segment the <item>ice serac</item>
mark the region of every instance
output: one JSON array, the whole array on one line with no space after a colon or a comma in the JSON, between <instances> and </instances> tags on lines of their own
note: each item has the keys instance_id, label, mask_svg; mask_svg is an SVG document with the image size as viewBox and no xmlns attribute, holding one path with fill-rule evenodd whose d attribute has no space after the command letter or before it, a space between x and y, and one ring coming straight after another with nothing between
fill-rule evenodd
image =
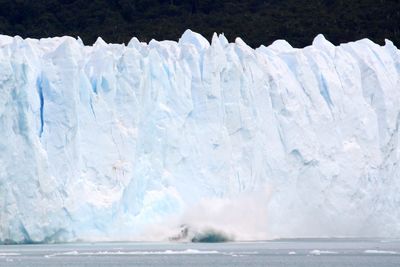
<instances>
[{"instance_id":1,"label":"ice serac","mask_svg":"<svg viewBox=\"0 0 400 267\"><path fill-rule=\"evenodd\" d=\"M81 40L68 37L41 39L24 39L0 35L0 241L5 242L43 242L89 240L128 240L147 239L145 233L150 225L163 225L172 217L183 217L182 221L208 216L206 224L220 219L227 229L239 219L245 219L235 234L238 239L260 239L280 237L364 236L383 236L400 237L400 149L399 138L400 110L400 51L389 41L382 47L366 39L335 47L321 35L317 36L312 45L303 49L294 48L284 41L276 41L271 46L252 49L239 38L230 44L223 35L214 35L211 44L202 36L188 30L178 42L153 40L147 44L133 38L129 44L108 44L99 38L93 46L84 46ZM249 221L259 221L258 216L266 218L256 232L245 235L255 229ZM259 196L262 188L267 188L264 198ZM224 212L214 212L218 204ZM257 201L248 200L257 194Z\"/></svg>"}]
</instances>

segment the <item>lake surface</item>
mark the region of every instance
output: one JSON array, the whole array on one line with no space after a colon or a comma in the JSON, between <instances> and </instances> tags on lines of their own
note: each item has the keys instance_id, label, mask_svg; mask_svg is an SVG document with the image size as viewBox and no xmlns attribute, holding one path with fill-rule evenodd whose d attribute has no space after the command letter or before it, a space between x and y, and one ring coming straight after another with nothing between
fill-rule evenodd
<instances>
[{"instance_id":1,"label":"lake surface","mask_svg":"<svg viewBox=\"0 0 400 267\"><path fill-rule=\"evenodd\" d=\"M206 244L202 243L83 243L44 245L20 245L0 246L0 266L82 266L88 267L97 266L145 266L149 267L158 266L188 266L192 267L201 266L244 266L248 267L255 266L289 266L326 267L337 266L344 267L349 266L377 267L400 266L400 240L377 240L335 239L301 240L297 239L263 242L242 242Z\"/></svg>"}]
</instances>

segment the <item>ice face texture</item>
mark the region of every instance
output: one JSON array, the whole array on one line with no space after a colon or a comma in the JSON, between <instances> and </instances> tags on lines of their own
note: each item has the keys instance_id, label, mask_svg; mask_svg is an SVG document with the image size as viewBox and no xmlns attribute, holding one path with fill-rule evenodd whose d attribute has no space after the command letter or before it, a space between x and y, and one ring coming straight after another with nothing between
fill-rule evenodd
<instances>
[{"instance_id":1,"label":"ice face texture","mask_svg":"<svg viewBox=\"0 0 400 267\"><path fill-rule=\"evenodd\" d=\"M127 45L107 44L100 39L92 46L84 46L80 40L68 37L35 40L0 36L0 241L12 240L17 242L91 240L136 240L149 224L163 224L167 217L181 214L205 199L229 199L246 192L255 192L262 187L268 187L268 197L249 206L266 207L265 231L259 238L319 236L400 236L400 155L399 134L400 112L400 51L389 41L382 47L366 39L336 47L319 34L312 45L303 49L294 49L286 41L277 41L268 47L250 48L239 38L230 44L223 35L214 35L211 44L202 36L188 30L178 42L167 41L143 43L134 38Z\"/></svg>"}]
</instances>

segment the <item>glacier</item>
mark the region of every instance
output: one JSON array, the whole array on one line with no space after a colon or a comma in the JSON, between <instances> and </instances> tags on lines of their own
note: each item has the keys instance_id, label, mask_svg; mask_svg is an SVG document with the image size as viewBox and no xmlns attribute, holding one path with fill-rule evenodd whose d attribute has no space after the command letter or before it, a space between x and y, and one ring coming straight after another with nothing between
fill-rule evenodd
<instances>
[{"instance_id":1,"label":"glacier","mask_svg":"<svg viewBox=\"0 0 400 267\"><path fill-rule=\"evenodd\" d=\"M319 34L310 46L301 49L293 48L287 41L279 40L267 47L250 48L240 37L230 44L223 34L213 36L211 43L197 33L187 30L178 41L151 41L145 44L134 37L128 44L108 44L100 38L91 46L85 46L79 38L65 37L30 39L0 35L0 242L44 242L136 240L163 239L163 226L203 221L202 227L211 226L235 235L237 240L294 237L400 237L400 146L399 142L400 104L400 52L389 39L383 47L367 39L335 46Z\"/></svg>"}]
</instances>

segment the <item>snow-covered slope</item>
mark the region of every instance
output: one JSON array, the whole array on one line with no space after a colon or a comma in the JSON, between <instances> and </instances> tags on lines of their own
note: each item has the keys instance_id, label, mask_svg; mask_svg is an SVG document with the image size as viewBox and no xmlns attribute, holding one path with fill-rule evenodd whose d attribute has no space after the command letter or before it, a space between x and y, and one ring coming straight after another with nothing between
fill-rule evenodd
<instances>
[{"instance_id":1,"label":"snow-covered slope","mask_svg":"<svg viewBox=\"0 0 400 267\"><path fill-rule=\"evenodd\" d=\"M316 236L400 236L400 153L399 134L400 112L400 51L389 41L382 47L366 39L334 47L321 35L316 37L312 45L303 49L292 48L286 41L277 41L270 46L251 49L240 38L229 44L223 35L214 35L210 45L204 37L187 30L178 43L170 41L143 43L133 38L128 45L107 44L100 39L91 47L70 37L35 40L0 36L0 240L29 241L120 240L146 239L150 224L156 237L164 238L157 226L164 226L171 221L175 223L195 223L204 219L203 226L218 227L218 220L223 231L232 231L240 239Z\"/></svg>"}]
</instances>

